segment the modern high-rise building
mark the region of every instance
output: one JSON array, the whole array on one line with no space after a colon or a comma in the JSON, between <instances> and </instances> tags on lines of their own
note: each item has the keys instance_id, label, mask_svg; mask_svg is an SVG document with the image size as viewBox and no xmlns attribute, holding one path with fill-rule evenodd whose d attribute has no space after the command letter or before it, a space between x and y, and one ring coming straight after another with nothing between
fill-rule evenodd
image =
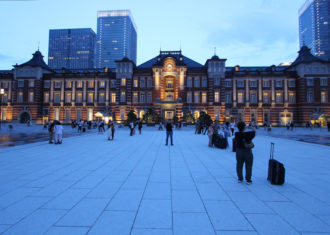
<instances>
[{"instance_id":1,"label":"modern high-rise building","mask_svg":"<svg viewBox=\"0 0 330 235\"><path fill-rule=\"evenodd\" d=\"M57 69L65 68L70 69L75 69L94 68L94 57L95 39L96 35L94 31L90 28L80 28L78 29L54 29L50 30L49 35L49 43L48 64L50 68Z\"/></svg>"},{"instance_id":2,"label":"modern high-rise building","mask_svg":"<svg viewBox=\"0 0 330 235\"><path fill-rule=\"evenodd\" d=\"M136 63L137 51L137 30L131 12L128 10L116 10L112 11L98 11L97 26L96 54L95 65L96 68L105 68L103 67L115 68L116 66L115 60L120 60L126 57Z\"/></svg>"},{"instance_id":3,"label":"modern high-rise building","mask_svg":"<svg viewBox=\"0 0 330 235\"><path fill-rule=\"evenodd\" d=\"M330 59L330 0L307 0L304 5L300 8L299 13L299 30L300 48L304 45L309 47L314 55L326 60Z\"/></svg>"}]
</instances>

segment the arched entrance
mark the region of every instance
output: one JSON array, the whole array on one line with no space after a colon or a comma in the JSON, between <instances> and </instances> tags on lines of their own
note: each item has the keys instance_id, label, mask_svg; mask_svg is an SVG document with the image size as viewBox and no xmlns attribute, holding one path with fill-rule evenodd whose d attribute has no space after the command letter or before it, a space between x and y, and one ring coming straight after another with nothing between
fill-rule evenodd
<instances>
[{"instance_id":1,"label":"arched entrance","mask_svg":"<svg viewBox=\"0 0 330 235\"><path fill-rule=\"evenodd\" d=\"M27 112L23 112L22 114L21 112L20 119L20 123L25 123L30 120L31 120L30 114Z\"/></svg>"}]
</instances>

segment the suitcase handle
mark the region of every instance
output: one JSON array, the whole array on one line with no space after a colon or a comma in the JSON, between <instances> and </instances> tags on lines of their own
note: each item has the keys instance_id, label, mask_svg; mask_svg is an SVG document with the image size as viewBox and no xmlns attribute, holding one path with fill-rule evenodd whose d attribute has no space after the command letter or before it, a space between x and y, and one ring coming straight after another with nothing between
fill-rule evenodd
<instances>
[{"instance_id":1,"label":"suitcase handle","mask_svg":"<svg viewBox=\"0 0 330 235\"><path fill-rule=\"evenodd\" d=\"M274 144L275 143L271 142L270 156L270 159L274 159Z\"/></svg>"}]
</instances>

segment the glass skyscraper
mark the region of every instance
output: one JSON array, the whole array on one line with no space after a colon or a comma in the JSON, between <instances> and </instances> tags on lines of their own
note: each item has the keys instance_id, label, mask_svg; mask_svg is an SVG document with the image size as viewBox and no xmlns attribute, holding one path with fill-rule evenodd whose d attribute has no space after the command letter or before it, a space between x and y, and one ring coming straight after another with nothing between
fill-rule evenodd
<instances>
[{"instance_id":1,"label":"glass skyscraper","mask_svg":"<svg viewBox=\"0 0 330 235\"><path fill-rule=\"evenodd\" d=\"M131 12L128 10L116 10L114 11L99 11L97 21L97 30L96 51L95 68L103 68L105 67L114 68L116 67L115 61L120 60L126 57L136 63L137 51L137 30Z\"/></svg>"},{"instance_id":2,"label":"glass skyscraper","mask_svg":"<svg viewBox=\"0 0 330 235\"><path fill-rule=\"evenodd\" d=\"M50 68L57 69L65 68L70 69L75 69L94 68L94 58L95 38L96 36L94 31L90 28L80 28L78 29L53 29L49 31L49 43L48 64Z\"/></svg>"},{"instance_id":3,"label":"glass skyscraper","mask_svg":"<svg viewBox=\"0 0 330 235\"><path fill-rule=\"evenodd\" d=\"M307 0L304 5L300 8L299 13L299 30L300 48L304 45L308 46L311 50L314 55L326 60L330 59L330 0Z\"/></svg>"}]
</instances>

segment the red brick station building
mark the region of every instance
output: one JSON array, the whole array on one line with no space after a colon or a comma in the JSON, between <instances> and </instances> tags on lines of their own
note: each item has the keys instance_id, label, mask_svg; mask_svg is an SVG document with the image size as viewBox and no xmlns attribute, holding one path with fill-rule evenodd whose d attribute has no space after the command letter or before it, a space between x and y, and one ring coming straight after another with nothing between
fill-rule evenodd
<instances>
[{"instance_id":1,"label":"red brick station building","mask_svg":"<svg viewBox=\"0 0 330 235\"><path fill-rule=\"evenodd\" d=\"M204 65L198 63L186 57L179 51L162 51L154 58L138 66L126 58L116 62L116 68L112 70L107 68L83 70L53 70L47 66L40 51L34 52L32 60L20 65L15 65L13 69L0 71L0 81L3 93L1 97L1 121L16 122L25 122L29 120L39 123L52 120L59 120L67 124L72 120L94 120L99 117L120 122L125 120L129 111L134 110L140 119L150 107L159 114L163 121L175 117L184 122L185 113L190 111L196 119L200 114L201 110L207 112L212 118L222 123L226 121L242 121L249 122L254 121L260 124L267 123L275 126L284 125L291 121L298 125L305 125L306 121L319 122L325 125L330 116L329 92L330 84L330 62L322 60L312 55L307 47L303 46L300 50L297 58L292 64L266 67L226 67L226 59L221 59L217 56L208 59Z\"/></svg>"}]
</instances>

